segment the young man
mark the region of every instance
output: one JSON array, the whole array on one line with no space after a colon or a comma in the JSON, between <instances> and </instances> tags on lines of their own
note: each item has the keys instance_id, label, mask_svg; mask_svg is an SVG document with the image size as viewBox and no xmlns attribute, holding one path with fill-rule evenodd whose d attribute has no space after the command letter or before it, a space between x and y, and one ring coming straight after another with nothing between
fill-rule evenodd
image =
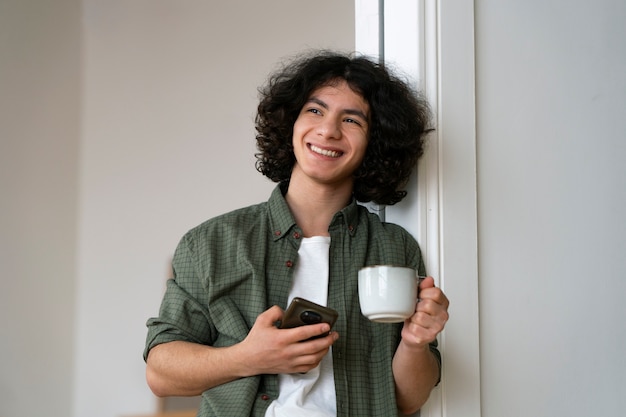
<instances>
[{"instance_id":1,"label":"young man","mask_svg":"<svg viewBox=\"0 0 626 417\"><path fill-rule=\"evenodd\" d=\"M180 242L173 259L174 279L169 281L158 317L149 320L145 353L148 384L157 396L204 394L198 416L390 416L400 412L410 414L421 407L440 378L441 359L435 343L448 318L448 300L430 277L422 282L415 314L401 324L373 323L360 314L357 283L358 270L365 265L390 264L414 267L423 276L425 269L417 242L401 227L382 222L355 201L394 204L407 195L402 189L423 150L423 137L429 121L428 106L383 67L363 57L323 52L293 62L271 77L262 92L257 118L257 169L278 184L269 201L219 216L189 231ZM289 301L296 295L336 309L340 315L331 333L328 324L315 324L288 330L275 327Z\"/></svg>"}]
</instances>

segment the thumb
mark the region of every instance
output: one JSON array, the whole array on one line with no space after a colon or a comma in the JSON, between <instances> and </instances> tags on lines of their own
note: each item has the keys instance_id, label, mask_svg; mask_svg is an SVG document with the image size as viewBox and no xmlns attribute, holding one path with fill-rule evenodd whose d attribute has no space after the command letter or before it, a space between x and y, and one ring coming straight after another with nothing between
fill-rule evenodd
<instances>
[{"instance_id":1,"label":"thumb","mask_svg":"<svg viewBox=\"0 0 626 417\"><path fill-rule=\"evenodd\" d=\"M265 325L269 326L273 326L275 322L276 322L282 319L284 313L282 309L278 306L274 305L259 315L256 320L256 323Z\"/></svg>"},{"instance_id":2,"label":"thumb","mask_svg":"<svg viewBox=\"0 0 626 417\"><path fill-rule=\"evenodd\" d=\"M426 276L420 283L419 288L420 290L428 288L435 287L435 282L433 277L429 276Z\"/></svg>"}]
</instances>

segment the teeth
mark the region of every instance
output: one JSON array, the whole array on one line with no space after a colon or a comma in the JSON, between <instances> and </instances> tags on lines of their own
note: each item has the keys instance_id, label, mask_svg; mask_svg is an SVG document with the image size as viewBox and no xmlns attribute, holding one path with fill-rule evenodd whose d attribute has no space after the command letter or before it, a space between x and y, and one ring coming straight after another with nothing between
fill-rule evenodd
<instances>
[{"instance_id":1,"label":"teeth","mask_svg":"<svg viewBox=\"0 0 626 417\"><path fill-rule=\"evenodd\" d=\"M313 145L310 146L310 147L312 151L322 155L334 158L338 157L342 154L341 153L336 151L326 150L320 148Z\"/></svg>"}]
</instances>

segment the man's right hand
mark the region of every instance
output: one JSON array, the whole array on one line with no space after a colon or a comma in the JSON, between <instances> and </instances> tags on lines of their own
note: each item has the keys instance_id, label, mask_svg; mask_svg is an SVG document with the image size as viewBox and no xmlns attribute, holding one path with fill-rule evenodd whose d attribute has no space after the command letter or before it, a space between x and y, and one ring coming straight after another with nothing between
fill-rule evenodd
<instances>
[{"instance_id":1,"label":"man's right hand","mask_svg":"<svg viewBox=\"0 0 626 417\"><path fill-rule=\"evenodd\" d=\"M325 323L303 326L291 329L277 329L274 324L283 317L283 311L279 306L274 306L259 315L247 337L240 343L227 347L216 347L183 341L174 341L157 345L150 350L147 360L146 375L148 384L156 396L188 396L199 395L207 389L241 378L261 374L304 373L316 367L338 337L337 333L333 332L326 336L312 340L306 340L329 332L329 325Z\"/></svg>"},{"instance_id":2,"label":"man's right hand","mask_svg":"<svg viewBox=\"0 0 626 417\"><path fill-rule=\"evenodd\" d=\"M283 318L284 311L279 306L273 306L258 316L253 327L246 338L237 347L241 355L241 360L250 367L250 375L265 374L273 374L304 373L318 366L322 359L328 352L330 347L338 338L338 334L334 332L329 333L330 327L327 323L313 324L290 329L278 329L274 324ZM317 339L309 340L313 337L325 334L329 335Z\"/></svg>"}]
</instances>

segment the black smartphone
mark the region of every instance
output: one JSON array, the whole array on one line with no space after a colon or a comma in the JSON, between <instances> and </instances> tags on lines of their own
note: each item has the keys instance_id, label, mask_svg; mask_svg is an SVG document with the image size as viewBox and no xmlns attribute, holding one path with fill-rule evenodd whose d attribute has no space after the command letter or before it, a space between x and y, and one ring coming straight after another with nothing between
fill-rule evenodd
<instances>
[{"instance_id":1,"label":"black smartphone","mask_svg":"<svg viewBox=\"0 0 626 417\"><path fill-rule=\"evenodd\" d=\"M295 297L290 304L284 314L283 319L278 327L284 329L293 328L305 325L316 324L324 322L329 324L331 328L335 323L338 317L338 313L334 309L320 305L305 299L299 297ZM323 337L323 335L318 336L319 337Z\"/></svg>"}]
</instances>

